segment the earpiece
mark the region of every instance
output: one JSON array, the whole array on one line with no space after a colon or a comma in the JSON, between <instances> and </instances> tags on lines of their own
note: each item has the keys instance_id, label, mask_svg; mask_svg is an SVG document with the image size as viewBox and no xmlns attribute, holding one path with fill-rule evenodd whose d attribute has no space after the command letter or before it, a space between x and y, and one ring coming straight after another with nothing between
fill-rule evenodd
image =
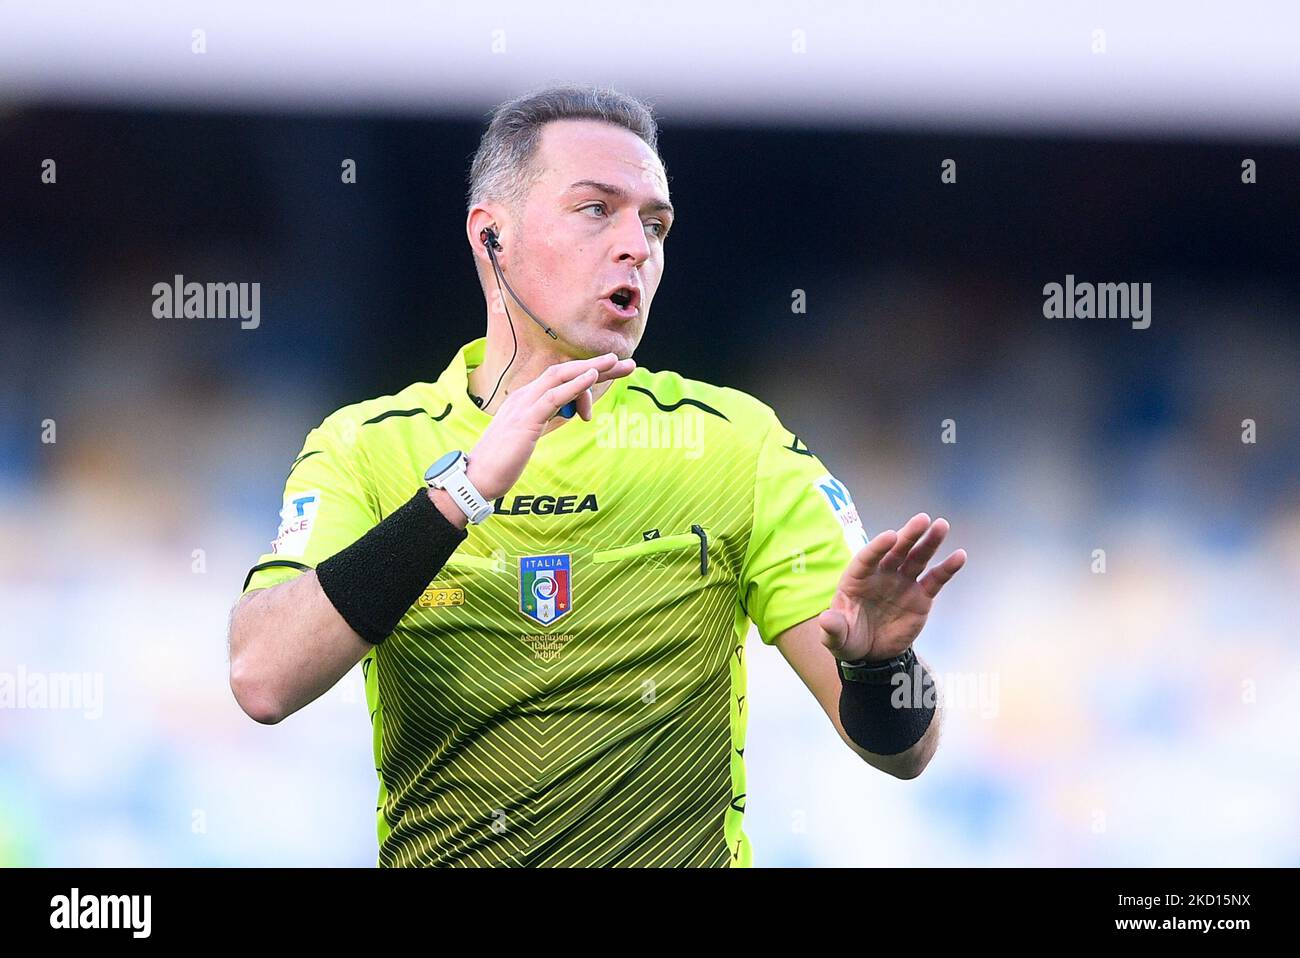
<instances>
[{"instance_id":1,"label":"earpiece","mask_svg":"<svg viewBox=\"0 0 1300 958\"><path fill-rule=\"evenodd\" d=\"M505 278L494 252L501 249L494 226L490 226L480 230L480 240L487 250L497 281L499 290L502 283L522 309L537 323L552 340L558 339L557 333L531 311L514 292ZM481 404L480 408L485 408L490 405L506 374L513 362L518 349L517 339L508 307L505 311L511 329L513 345L512 355L487 401ZM576 412L576 400L562 406L559 414L570 419ZM501 305L505 305L503 292Z\"/></svg>"}]
</instances>

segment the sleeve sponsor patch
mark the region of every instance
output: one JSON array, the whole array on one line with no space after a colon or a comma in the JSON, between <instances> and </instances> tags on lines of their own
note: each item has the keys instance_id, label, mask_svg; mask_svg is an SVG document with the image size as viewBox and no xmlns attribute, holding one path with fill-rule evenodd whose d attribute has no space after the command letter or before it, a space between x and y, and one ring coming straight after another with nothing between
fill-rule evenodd
<instances>
[{"instance_id":1,"label":"sleeve sponsor patch","mask_svg":"<svg viewBox=\"0 0 1300 958\"><path fill-rule=\"evenodd\" d=\"M857 509L847 488L828 472L812 484L840 524L842 535L851 552L855 554L870 541L861 522Z\"/></svg>"},{"instance_id":2,"label":"sleeve sponsor patch","mask_svg":"<svg viewBox=\"0 0 1300 958\"><path fill-rule=\"evenodd\" d=\"M314 525L316 514L321 501L321 490L311 490L287 497L280 513L281 521L271 551L277 555L301 556L305 553Z\"/></svg>"}]
</instances>

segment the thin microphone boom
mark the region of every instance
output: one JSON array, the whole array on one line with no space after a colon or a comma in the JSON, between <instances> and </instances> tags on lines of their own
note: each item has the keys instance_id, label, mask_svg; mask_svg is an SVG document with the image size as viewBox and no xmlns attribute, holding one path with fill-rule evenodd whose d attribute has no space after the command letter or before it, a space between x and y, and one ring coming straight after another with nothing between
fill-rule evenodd
<instances>
[{"instance_id":1,"label":"thin microphone boom","mask_svg":"<svg viewBox=\"0 0 1300 958\"><path fill-rule=\"evenodd\" d=\"M480 407L486 409L491 403L505 376L517 354L518 342L504 294L501 290L502 283L519 305L545 332L553 340L557 340L558 336L549 326L532 312L515 293L504 276L495 255L495 250L500 248L495 231L489 227L481 231L480 238L487 250L495 274L512 335L513 346L511 359L501 373L491 395ZM559 410L559 414L570 419L576 412L576 401L570 401Z\"/></svg>"},{"instance_id":2,"label":"thin microphone boom","mask_svg":"<svg viewBox=\"0 0 1300 958\"><path fill-rule=\"evenodd\" d=\"M490 227L483 230L481 234L482 241L486 247L498 281L499 289L502 283L519 305L546 333L553 340L557 340L558 336L545 322L535 315L515 293L503 273L495 256L495 250L499 248L495 232ZM509 317L508 307L506 311Z\"/></svg>"}]
</instances>

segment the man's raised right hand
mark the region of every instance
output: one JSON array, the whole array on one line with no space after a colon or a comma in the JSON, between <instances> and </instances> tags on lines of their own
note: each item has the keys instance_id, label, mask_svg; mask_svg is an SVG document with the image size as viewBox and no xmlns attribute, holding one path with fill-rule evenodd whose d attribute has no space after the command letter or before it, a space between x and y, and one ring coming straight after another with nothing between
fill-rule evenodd
<instances>
[{"instance_id":1,"label":"man's raised right hand","mask_svg":"<svg viewBox=\"0 0 1300 958\"><path fill-rule=\"evenodd\" d=\"M576 400L577 411L584 421L591 421L593 403L591 387L598 383L626 376L636 367L632 358L620 360L612 352L593 358L566 361L549 366L540 376L509 394L493 417L491 422L469 455L468 478L484 498L492 501L505 495L519 479L548 423L565 404Z\"/></svg>"}]
</instances>

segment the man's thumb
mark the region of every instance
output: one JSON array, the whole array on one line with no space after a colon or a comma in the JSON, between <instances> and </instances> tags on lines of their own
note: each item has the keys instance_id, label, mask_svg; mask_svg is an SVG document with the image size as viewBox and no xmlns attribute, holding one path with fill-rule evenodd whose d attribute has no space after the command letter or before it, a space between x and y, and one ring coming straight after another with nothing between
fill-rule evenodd
<instances>
[{"instance_id":1,"label":"man's thumb","mask_svg":"<svg viewBox=\"0 0 1300 958\"><path fill-rule=\"evenodd\" d=\"M824 632L823 642L832 653L839 652L847 640L848 632L848 621L842 613L834 610L828 610L818 615L817 622Z\"/></svg>"}]
</instances>

